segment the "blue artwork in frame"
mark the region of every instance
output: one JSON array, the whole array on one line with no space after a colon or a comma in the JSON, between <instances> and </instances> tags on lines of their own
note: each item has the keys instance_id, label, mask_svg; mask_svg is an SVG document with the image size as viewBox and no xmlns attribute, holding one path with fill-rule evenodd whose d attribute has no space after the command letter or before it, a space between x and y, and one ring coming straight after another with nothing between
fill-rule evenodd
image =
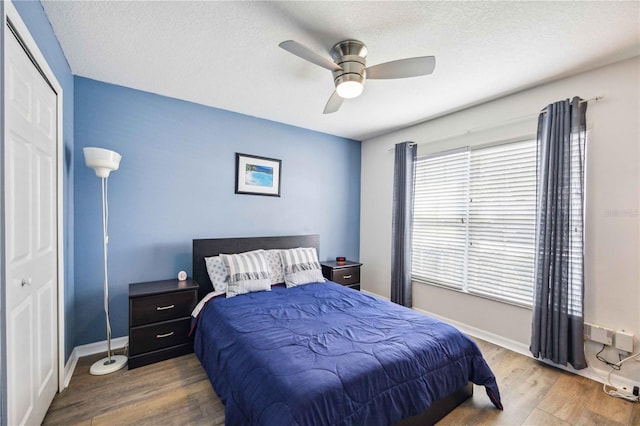
<instances>
[{"instance_id":1,"label":"blue artwork in frame","mask_svg":"<svg viewBox=\"0 0 640 426\"><path fill-rule=\"evenodd\" d=\"M236 153L236 175L235 194L243 194L273 196L280 197L281 160L239 153Z\"/></svg>"}]
</instances>

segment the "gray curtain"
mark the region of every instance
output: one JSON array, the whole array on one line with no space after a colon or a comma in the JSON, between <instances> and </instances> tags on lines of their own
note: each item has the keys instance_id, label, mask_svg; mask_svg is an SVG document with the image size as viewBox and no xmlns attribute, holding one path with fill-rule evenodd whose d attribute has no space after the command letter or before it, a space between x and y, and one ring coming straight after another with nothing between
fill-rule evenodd
<instances>
[{"instance_id":1,"label":"gray curtain","mask_svg":"<svg viewBox=\"0 0 640 426\"><path fill-rule=\"evenodd\" d=\"M543 358L562 365L569 363L577 370L587 367L584 353L583 330L584 271L583 264L583 226L571 226L572 223L583 224L585 147L586 137L586 115L587 103L576 97L548 105L546 111L539 115L537 137L537 196L536 249L534 283L533 318L530 350L536 358Z\"/></svg>"},{"instance_id":2,"label":"gray curtain","mask_svg":"<svg viewBox=\"0 0 640 426\"><path fill-rule=\"evenodd\" d=\"M395 145L394 181L393 192L392 225L392 260L391 283L391 301L404 306L412 307L411 268L411 249L415 167L417 147L411 142L404 142Z\"/></svg>"}]
</instances>

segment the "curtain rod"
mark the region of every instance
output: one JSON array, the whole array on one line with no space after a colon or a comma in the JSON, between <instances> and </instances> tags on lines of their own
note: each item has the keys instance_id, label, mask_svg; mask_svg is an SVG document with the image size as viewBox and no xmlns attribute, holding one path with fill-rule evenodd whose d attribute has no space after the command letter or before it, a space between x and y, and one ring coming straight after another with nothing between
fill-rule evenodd
<instances>
[{"instance_id":1,"label":"curtain rod","mask_svg":"<svg viewBox=\"0 0 640 426\"><path fill-rule=\"evenodd\" d=\"M538 113L529 114L522 116L516 117L490 126L486 126L469 129L461 132L425 142L420 143L432 143L454 138L464 136L475 133L480 131L493 129L509 124L516 122L523 121L530 118L537 117L541 113L545 113L547 108L545 108ZM581 103L598 102L605 97L602 95L591 98L584 100L578 101ZM420 144L416 142L415 143L411 143L408 145L413 146ZM396 147L393 147L387 150L390 151L394 151Z\"/></svg>"},{"instance_id":2,"label":"curtain rod","mask_svg":"<svg viewBox=\"0 0 640 426\"><path fill-rule=\"evenodd\" d=\"M592 102L597 102L603 99L605 97L603 96L598 96L584 100L580 100L579 103L579 104ZM547 108L546 107L539 112L541 113L545 113L547 112Z\"/></svg>"}]
</instances>

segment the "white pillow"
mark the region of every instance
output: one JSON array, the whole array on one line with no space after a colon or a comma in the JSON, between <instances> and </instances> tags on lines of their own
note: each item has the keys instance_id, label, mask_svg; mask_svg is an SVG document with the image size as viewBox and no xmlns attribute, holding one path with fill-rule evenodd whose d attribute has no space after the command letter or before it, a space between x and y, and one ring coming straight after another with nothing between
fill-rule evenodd
<instances>
[{"instance_id":1,"label":"white pillow","mask_svg":"<svg viewBox=\"0 0 640 426\"><path fill-rule=\"evenodd\" d=\"M315 248L297 248L295 249L281 250L280 253L284 270L284 276L286 287L292 287L304 284L320 282L326 281L322 275L320 266Z\"/></svg>"},{"instance_id":2,"label":"white pillow","mask_svg":"<svg viewBox=\"0 0 640 426\"><path fill-rule=\"evenodd\" d=\"M263 250L256 251L238 254L222 254L220 255L229 272L229 280L226 292L226 297L232 297L241 294L258 291L271 291L271 282L268 262L267 261Z\"/></svg>"},{"instance_id":3,"label":"white pillow","mask_svg":"<svg viewBox=\"0 0 640 426\"><path fill-rule=\"evenodd\" d=\"M222 259L218 256L214 256L212 257L206 257L204 258L208 274L213 287L216 292L226 292L227 286L229 279L229 274L227 269Z\"/></svg>"},{"instance_id":4,"label":"white pillow","mask_svg":"<svg viewBox=\"0 0 640 426\"><path fill-rule=\"evenodd\" d=\"M282 263L280 255L280 250L276 249L266 250L265 249L264 253L268 263L270 271L271 284L279 284L285 282L284 277L284 272Z\"/></svg>"}]
</instances>

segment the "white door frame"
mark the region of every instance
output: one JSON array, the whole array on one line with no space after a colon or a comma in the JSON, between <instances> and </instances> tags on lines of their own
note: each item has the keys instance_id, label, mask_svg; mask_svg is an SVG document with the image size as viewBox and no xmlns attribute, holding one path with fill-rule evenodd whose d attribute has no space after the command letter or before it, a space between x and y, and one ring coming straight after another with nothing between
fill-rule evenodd
<instances>
[{"instance_id":1,"label":"white door frame","mask_svg":"<svg viewBox=\"0 0 640 426\"><path fill-rule=\"evenodd\" d=\"M57 95L57 171L56 194L57 216L57 272L58 323L57 327L58 339L58 391L62 391L64 387L65 355L65 309L64 290L65 286L64 275L65 270L64 257L64 223L63 210L64 204L63 183L64 151L63 128L63 92L62 88L19 14L11 1L4 1L4 12L3 21L4 41L3 52L6 52L7 37L14 37L7 25L8 19L31 54L32 58L50 83ZM5 59L4 64L3 76L6 75L7 65ZM6 270L1 280L6 283ZM2 353L2 359L6 360L6 353ZM4 141L7 138L5 125ZM1 147L4 151L4 142ZM7 300L3 296L1 300ZM5 328L3 334L7 333Z\"/></svg>"}]
</instances>

